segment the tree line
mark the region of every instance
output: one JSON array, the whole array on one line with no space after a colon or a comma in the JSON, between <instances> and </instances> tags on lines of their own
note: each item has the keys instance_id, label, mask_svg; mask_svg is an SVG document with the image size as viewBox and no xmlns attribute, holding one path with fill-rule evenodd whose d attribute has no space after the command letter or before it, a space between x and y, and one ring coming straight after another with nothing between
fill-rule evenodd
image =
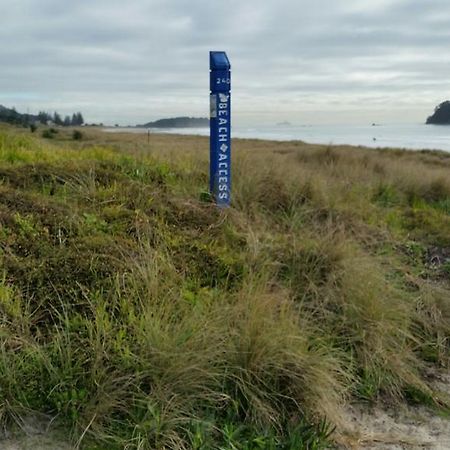
<instances>
[{"instance_id":1,"label":"tree line","mask_svg":"<svg viewBox=\"0 0 450 450\"><path fill-rule=\"evenodd\" d=\"M65 116L63 120L62 116L59 113L55 111L53 115L49 113L44 111L40 111L37 116L38 120L42 124L47 124L52 121L55 125L64 126L79 126L83 125L84 121L83 116L81 112L73 113L72 116L68 115Z\"/></svg>"},{"instance_id":2,"label":"tree line","mask_svg":"<svg viewBox=\"0 0 450 450\"><path fill-rule=\"evenodd\" d=\"M29 125L40 123L44 125L54 124L60 126L80 126L84 124L84 119L81 112L76 112L71 115L67 115L63 118L56 110L53 114L41 110L38 115L28 114L24 114L17 112L15 108L7 108L1 105L0 106L0 122L4 122L16 125L31 126Z\"/></svg>"}]
</instances>

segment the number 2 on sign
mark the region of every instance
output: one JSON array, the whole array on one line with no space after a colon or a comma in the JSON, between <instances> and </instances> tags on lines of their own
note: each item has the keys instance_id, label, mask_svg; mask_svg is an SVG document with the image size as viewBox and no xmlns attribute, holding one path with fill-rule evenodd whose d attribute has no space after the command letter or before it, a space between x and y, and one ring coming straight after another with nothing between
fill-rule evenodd
<instances>
[{"instance_id":1,"label":"number 2 on sign","mask_svg":"<svg viewBox=\"0 0 450 450\"><path fill-rule=\"evenodd\" d=\"M230 78L222 78L218 77L220 78L216 78L216 84L230 84Z\"/></svg>"}]
</instances>

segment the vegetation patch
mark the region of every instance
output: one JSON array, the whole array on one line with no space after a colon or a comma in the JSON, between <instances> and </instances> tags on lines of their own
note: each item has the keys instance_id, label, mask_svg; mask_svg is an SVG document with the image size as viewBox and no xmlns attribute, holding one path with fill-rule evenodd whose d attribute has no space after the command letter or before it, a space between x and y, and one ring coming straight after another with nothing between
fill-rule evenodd
<instances>
[{"instance_id":1,"label":"vegetation patch","mask_svg":"<svg viewBox=\"0 0 450 450\"><path fill-rule=\"evenodd\" d=\"M175 449L325 449L347 428L342 411L352 401L412 402L439 409L448 407L430 385L427 372L450 363L450 218L448 211L450 159L441 153L377 150L244 140L235 142L233 206L227 210L217 209L207 196L208 147L205 138L153 135L150 145L144 136L99 133L85 128L80 141L61 131L48 141L28 130L9 127L0 130L0 416L3 426L32 412L54 418L82 448Z\"/></svg>"}]
</instances>

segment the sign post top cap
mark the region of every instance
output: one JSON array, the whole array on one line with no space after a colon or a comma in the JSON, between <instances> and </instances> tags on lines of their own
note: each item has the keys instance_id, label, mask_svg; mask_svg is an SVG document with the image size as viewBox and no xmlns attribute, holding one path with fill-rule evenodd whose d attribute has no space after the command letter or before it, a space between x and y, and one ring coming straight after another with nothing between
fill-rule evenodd
<instances>
[{"instance_id":1,"label":"sign post top cap","mask_svg":"<svg viewBox=\"0 0 450 450\"><path fill-rule=\"evenodd\" d=\"M230 63L227 56L225 52L221 51L210 51L210 69L213 70L229 70L231 67Z\"/></svg>"}]
</instances>

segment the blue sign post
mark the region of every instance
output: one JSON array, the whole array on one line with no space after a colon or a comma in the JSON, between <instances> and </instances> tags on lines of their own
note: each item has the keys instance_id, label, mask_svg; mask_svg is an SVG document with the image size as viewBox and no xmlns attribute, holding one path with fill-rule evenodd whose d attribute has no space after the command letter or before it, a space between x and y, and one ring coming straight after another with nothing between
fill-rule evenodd
<instances>
[{"instance_id":1,"label":"blue sign post","mask_svg":"<svg viewBox=\"0 0 450 450\"><path fill-rule=\"evenodd\" d=\"M230 63L225 52L217 51L211 51L210 54L210 191L219 207L229 207L231 199L231 80Z\"/></svg>"}]
</instances>

